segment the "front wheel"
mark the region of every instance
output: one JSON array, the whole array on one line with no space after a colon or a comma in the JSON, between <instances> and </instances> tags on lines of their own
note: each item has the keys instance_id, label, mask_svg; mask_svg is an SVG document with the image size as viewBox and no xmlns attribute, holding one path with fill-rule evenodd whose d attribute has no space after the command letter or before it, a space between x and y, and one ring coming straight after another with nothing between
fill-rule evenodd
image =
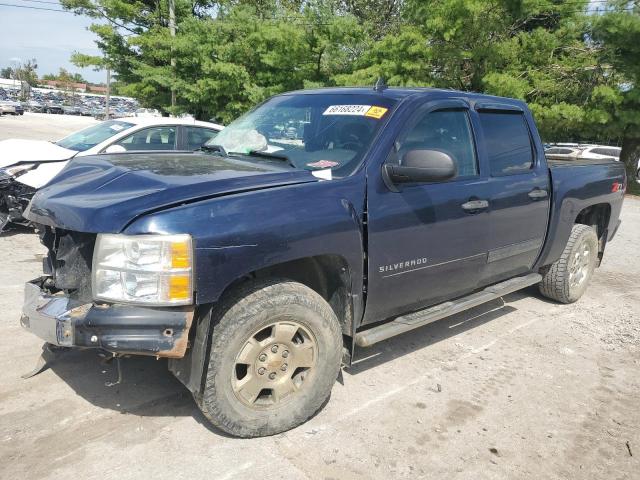
<instances>
[{"instance_id":1,"label":"front wheel","mask_svg":"<svg viewBox=\"0 0 640 480\"><path fill-rule=\"evenodd\" d=\"M218 315L214 315L209 363L201 405L202 411L214 425L226 432L239 437L257 437L280 433L303 423L320 409L328 398L340 368L342 352L342 336L339 323L332 309L322 297L308 287L296 282L283 280L248 284L238 290L217 309Z\"/></svg>"},{"instance_id":2,"label":"front wheel","mask_svg":"<svg viewBox=\"0 0 640 480\"><path fill-rule=\"evenodd\" d=\"M575 302L583 295L593 274L597 262L599 242L595 229L591 226L576 224L572 229L569 239L561 256L557 261L541 270L543 278L539 285L540 292L547 297L566 304Z\"/></svg>"}]
</instances>

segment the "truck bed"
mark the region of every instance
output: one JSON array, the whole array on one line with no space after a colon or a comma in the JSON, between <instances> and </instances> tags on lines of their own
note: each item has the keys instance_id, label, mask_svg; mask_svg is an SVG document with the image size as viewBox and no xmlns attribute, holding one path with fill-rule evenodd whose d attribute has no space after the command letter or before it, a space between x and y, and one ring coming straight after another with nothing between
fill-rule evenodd
<instances>
[{"instance_id":1,"label":"truck bed","mask_svg":"<svg viewBox=\"0 0 640 480\"><path fill-rule=\"evenodd\" d=\"M565 159L557 159L546 157L549 167L579 166L594 165L616 164L620 162L612 158L596 159L581 159L577 158Z\"/></svg>"},{"instance_id":2,"label":"truck bed","mask_svg":"<svg viewBox=\"0 0 640 480\"><path fill-rule=\"evenodd\" d=\"M577 159L568 161L562 160L548 160L552 189L549 227L547 231L545 245L537 263L538 267L551 264L560 257L576 219L585 209L594 207L603 208L607 213L607 224L601 227L606 237L605 242L612 239L619 225L619 216L624 196L622 186L625 182L625 171L624 164L618 161L607 159Z\"/></svg>"}]
</instances>

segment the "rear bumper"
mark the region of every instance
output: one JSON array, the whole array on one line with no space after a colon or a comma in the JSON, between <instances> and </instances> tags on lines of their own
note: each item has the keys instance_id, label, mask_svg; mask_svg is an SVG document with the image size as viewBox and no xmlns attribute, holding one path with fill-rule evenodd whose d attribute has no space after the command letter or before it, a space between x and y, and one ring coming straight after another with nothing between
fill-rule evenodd
<instances>
[{"instance_id":1,"label":"rear bumper","mask_svg":"<svg viewBox=\"0 0 640 480\"><path fill-rule=\"evenodd\" d=\"M51 294L43 288L45 276L25 284L25 296L21 319L22 326L46 342L63 347L98 348L114 353L125 354L150 355L160 357L179 358L183 357L188 346L189 331L193 317L194 308L154 308L115 304L98 305L90 303L74 307L70 298L60 293Z\"/></svg>"}]
</instances>

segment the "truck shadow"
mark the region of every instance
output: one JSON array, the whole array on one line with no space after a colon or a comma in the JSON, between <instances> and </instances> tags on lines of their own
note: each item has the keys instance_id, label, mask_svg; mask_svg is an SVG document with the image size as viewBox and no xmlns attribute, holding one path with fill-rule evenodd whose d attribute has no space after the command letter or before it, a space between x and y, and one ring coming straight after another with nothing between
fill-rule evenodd
<instances>
[{"instance_id":1,"label":"truck shadow","mask_svg":"<svg viewBox=\"0 0 640 480\"><path fill-rule=\"evenodd\" d=\"M515 292L493 301L402 334L379 343L367 348L356 348L354 361L351 367L344 370L346 374L355 375L380 365L452 337L518 310L508 304L527 297L533 297L543 300L551 301L537 294L537 288L534 287Z\"/></svg>"},{"instance_id":2,"label":"truck shadow","mask_svg":"<svg viewBox=\"0 0 640 480\"><path fill-rule=\"evenodd\" d=\"M118 378L118 369L116 360L106 363L95 350L72 350L64 354L51 365L51 370L80 396L94 406L115 411L121 414L147 417L192 417L203 426L215 434L228 437L228 435L212 426L197 406L190 392L168 371L166 359L157 360L151 357L133 357L120 359L121 382L114 384Z\"/></svg>"}]
</instances>

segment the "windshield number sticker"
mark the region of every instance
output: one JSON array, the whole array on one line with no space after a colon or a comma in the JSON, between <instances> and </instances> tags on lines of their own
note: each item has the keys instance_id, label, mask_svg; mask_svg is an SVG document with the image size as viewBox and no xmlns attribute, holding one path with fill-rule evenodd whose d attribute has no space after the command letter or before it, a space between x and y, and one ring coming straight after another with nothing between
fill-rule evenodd
<instances>
[{"instance_id":1,"label":"windshield number sticker","mask_svg":"<svg viewBox=\"0 0 640 480\"><path fill-rule=\"evenodd\" d=\"M124 129L123 125L115 124L110 126L110 129L115 131L118 132Z\"/></svg>"},{"instance_id":2,"label":"windshield number sticker","mask_svg":"<svg viewBox=\"0 0 640 480\"><path fill-rule=\"evenodd\" d=\"M337 115L360 116L364 116L372 118L379 119L385 114L388 109L383 107L367 105L334 105L328 107L323 113L323 115Z\"/></svg>"}]
</instances>

